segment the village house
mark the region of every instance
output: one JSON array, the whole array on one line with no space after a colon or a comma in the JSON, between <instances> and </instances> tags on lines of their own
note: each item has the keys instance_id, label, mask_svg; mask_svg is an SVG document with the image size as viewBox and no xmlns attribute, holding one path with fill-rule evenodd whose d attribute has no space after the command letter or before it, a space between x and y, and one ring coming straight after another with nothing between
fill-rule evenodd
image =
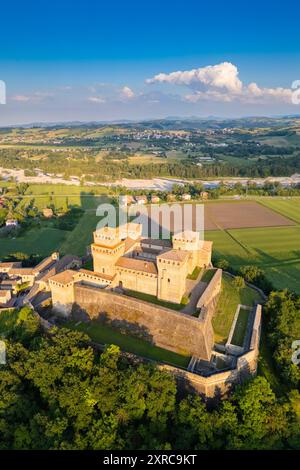
<instances>
[{"instance_id":1,"label":"village house","mask_svg":"<svg viewBox=\"0 0 300 470\"><path fill-rule=\"evenodd\" d=\"M133 196L131 195L122 195L120 196L119 197L119 204L121 207L125 207L135 202L135 200Z\"/></svg>"},{"instance_id":2,"label":"village house","mask_svg":"<svg viewBox=\"0 0 300 470\"><path fill-rule=\"evenodd\" d=\"M12 307L14 304L10 290L0 290L0 308L8 307Z\"/></svg>"},{"instance_id":3,"label":"village house","mask_svg":"<svg viewBox=\"0 0 300 470\"><path fill-rule=\"evenodd\" d=\"M151 203L158 203L160 200L160 198L156 195L152 195L151 198Z\"/></svg>"},{"instance_id":4,"label":"village house","mask_svg":"<svg viewBox=\"0 0 300 470\"><path fill-rule=\"evenodd\" d=\"M18 225L18 221L15 219L7 219L6 222L6 226L9 227L17 227Z\"/></svg>"},{"instance_id":5,"label":"village house","mask_svg":"<svg viewBox=\"0 0 300 470\"><path fill-rule=\"evenodd\" d=\"M135 196L137 197L135 199L137 204L142 205L147 204L148 201L147 196L143 195L139 196Z\"/></svg>"},{"instance_id":6,"label":"village house","mask_svg":"<svg viewBox=\"0 0 300 470\"><path fill-rule=\"evenodd\" d=\"M191 195L189 193L185 193L181 195L181 199L184 201L186 201L191 200Z\"/></svg>"},{"instance_id":7,"label":"village house","mask_svg":"<svg viewBox=\"0 0 300 470\"><path fill-rule=\"evenodd\" d=\"M47 218L52 218L54 214L52 209L50 208L44 208L42 212L44 217Z\"/></svg>"}]
</instances>

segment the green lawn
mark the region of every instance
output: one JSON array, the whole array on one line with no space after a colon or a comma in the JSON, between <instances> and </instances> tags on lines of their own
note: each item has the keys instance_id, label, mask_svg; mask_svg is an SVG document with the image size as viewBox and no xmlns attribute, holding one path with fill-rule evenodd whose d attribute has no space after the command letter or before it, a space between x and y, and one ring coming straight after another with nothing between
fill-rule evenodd
<instances>
[{"instance_id":1,"label":"green lawn","mask_svg":"<svg viewBox=\"0 0 300 470\"><path fill-rule=\"evenodd\" d=\"M245 335L247 328L250 311L243 308L240 308L237 320L232 338L231 343L234 345L242 347L244 342Z\"/></svg>"},{"instance_id":2,"label":"green lawn","mask_svg":"<svg viewBox=\"0 0 300 470\"><path fill-rule=\"evenodd\" d=\"M63 254L71 253L77 255L85 255L87 246L91 244L93 237L93 233L101 217L96 217L96 210L99 204L111 201L105 194L108 188L100 186L92 189L88 187L43 184L30 185L19 204L21 206L26 202L33 201L33 204L40 210L52 204L55 206L56 210L66 210L68 207L75 206L81 207L84 211L77 224L71 232L61 230L52 227L54 223L54 219L43 222L41 227L35 227L25 232L22 236L15 239L5 238L0 238L0 257L19 251L29 254L38 254L42 256L46 256L57 249Z\"/></svg>"},{"instance_id":3,"label":"green lawn","mask_svg":"<svg viewBox=\"0 0 300 470\"><path fill-rule=\"evenodd\" d=\"M174 303L165 301L159 299L155 296L148 294L130 290L126 290L125 294L131 297L161 306L167 308L174 310L179 311L185 307L189 300L184 297L181 303L179 304Z\"/></svg>"},{"instance_id":4,"label":"green lawn","mask_svg":"<svg viewBox=\"0 0 300 470\"><path fill-rule=\"evenodd\" d=\"M193 280L197 280L198 277L202 269L201 267L197 266L196 266L191 274L187 276L188 279Z\"/></svg>"},{"instance_id":5,"label":"green lawn","mask_svg":"<svg viewBox=\"0 0 300 470\"><path fill-rule=\"evenodd\" d=\"M21 252L28 254L37 254L41 256L47 256L58 249L60 245L65 239L69 233L61 230L47 227L48 228L34 228L26 231L24 235L14 239L10 238L0 238L0 257L2 257L12 253Z\"/></svg>"},{"instance_id":6,"label":"green lawn","mask_svg":"<svg viewBox=\"0 0 300 470\"><path fill-rule=\"evenodd\" d=\"M212 322L215 335L215 343L225 344L229 334L230 330L238 304L241 304L251 306L257 301L261 301L260 295L253 289L246 287L238 291L232 284L233 279L229 276L223 273L222 284L222 288L214 316Z\"/></svg>"},{"instance_id":7,"label":"green lawn","mask_svg":"<svg viewBox=\"0 0 300 470\"><path fill-rule=\"evenodd\" d=\"M216 271L215 269L207 269L202 276L201 281L204 282L209 283L214 275Z\"/></svg>"},{"instance_id":8,"label":"green lawn","mask_svg":"<svg viewBox=\"0 0 300 470\"><path fill-rule=\"evenodd\" d=\"M173 365L185 368L187 367L190 359L190 357L181 355L153 345L147 341L127 335L121 333L115 329L95 321L90 321L92 322L76 324L75 322L67 322L66 327L87 333L94 342L102 344L116 344L124 351L128 352L157 361L167 362Z\"/></svg>"}]
</instances>

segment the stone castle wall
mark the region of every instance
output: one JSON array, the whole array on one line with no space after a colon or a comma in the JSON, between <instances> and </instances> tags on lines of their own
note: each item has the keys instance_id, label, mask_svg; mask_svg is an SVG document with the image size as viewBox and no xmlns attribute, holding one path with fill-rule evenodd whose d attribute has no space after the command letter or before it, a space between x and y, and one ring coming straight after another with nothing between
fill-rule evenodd
<instances>
[{"instance_id":1,"label":"stone castle wall","mask_svg":"<svg viewBox=\"0 0 300 470\"><path fill-rule=\"evenodd\" d=\"M259 352L259 347L261 332L261 320L262 310L261 305L257 305L255 315L250 344L250 350L237 358L236 367L233 369L222 372L216 373L208 377L204 377L175 367L163 364L160 365L161 370L164 370L174 375L180 386L187 388L190 388L199 393L209 398L220 397L226 396L232 389L236 385L241 383L246 379L252 376L255 376L257 372L257 363Z\"/></svg>"},{"instance_id":2,"label":"stone castle wall","mask_svg":"<svg viewBox=\"0 0 300 470\"><path fill-rule=\"evenodd\" d=\"M208 306L212 301L219 294L221 290L222 276L222 269L217 269L207 286L203 293L199 299L197 305L198 308L200 308Z\"/></svg>"},{"instance_id":3,"label":"stone castle wall","mask_svg":"<svg viewBox=\"0 0 300 470\"><path fill-rule=\"evenodd\" d=\"M157 275L148 273L135 271L127 269L123 269L118 267L117 270L118 276L117 281L122 283L123 288L139 292L145 293L150 295L157 296Z\"/></svg>"},{"instance_id":4,"label":"stone castle wall","mask_svg":"<svg viewBox=\"0 0 300 470\"><path fill-rule=\"evenodd\" d=\"M86 315L91 319L95 319L104 316L110 321L120 322L123 326L136 331L138 327L144 335L156 345L166 349L174 351L178 353L193 356L193 355L205 360L209 360L214 341L211 322L208 317L200 318L193 317L173 310L112 292L98 289L78 283L74 285L74 290L75 314L81 313Z\"/></svg>"}]
</instances>

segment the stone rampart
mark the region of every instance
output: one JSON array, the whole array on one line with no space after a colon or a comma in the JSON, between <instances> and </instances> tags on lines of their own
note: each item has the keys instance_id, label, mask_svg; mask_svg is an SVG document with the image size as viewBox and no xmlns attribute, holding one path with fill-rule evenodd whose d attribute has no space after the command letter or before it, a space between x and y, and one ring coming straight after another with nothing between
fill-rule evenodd
<instances>
[{"instance_id":1,"label":"stone rampart","mask_svg":"<svg viewBox=\"0 0 300 470\"><path fill-rule=\"evenodd\" d=\"M198 301L197 306L199 308L205 307L212 302L213 299L219 294L221 290L222 276L222 269L217 269Z\"/></svg>"},{"instance_id":2,"label":"stone rampart","mask_svg":"<svg viewBox=\"0 0 300 470\"><path fill-rule=\"evenodd\" d=\"M253 327L250 343L250 350L237 358L236 365L233 369L221 372L218 372L206 377L165 364L161 364L160 368L174 375L181 386L191 388L197 392L209 398L220 397L226 396L232 389L236 385L241 383L248 378L257 374L257 363L259 351L259 347L261 332L261 320L262 310L261 305L257 305L255 309Z\"/></svg>"},{"instance_id":3,"label":"stone rampart","mask_svg":"<svg viewBox=\"0 0 300 470\"><path fill-rule=\"evenodd\" d=\"M166 349L174 351L178 353L192 356L194 355L202 359L206 360L210 359L214 341L213 331L210 318L206 317L198 318L179 312L120 294L106 290L92 287L78 283L74 285L74 315L80 316L84 315L91 319L101 319L101 317L111 322L119 323L122 327L132 331L140 329L141 333L156 345Z\"/></svg>"}]
</instances>

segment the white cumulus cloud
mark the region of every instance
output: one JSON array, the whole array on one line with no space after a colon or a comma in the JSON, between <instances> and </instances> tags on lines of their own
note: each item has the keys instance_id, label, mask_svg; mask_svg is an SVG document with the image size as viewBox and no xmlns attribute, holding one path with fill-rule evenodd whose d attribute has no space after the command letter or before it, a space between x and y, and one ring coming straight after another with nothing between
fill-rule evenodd
<instances>
[{"instance_id":1,"label":"white cumulus cloud","mask_svg":"<svg viewBox=\"0 0 300 470\"><path fill-rule=\"evenodd\" d=\"M121 97L127 99L132 99L135 95L131 88L127 86L124 86L121 91Z\"/></svg>"},{"instance_id":2,"label":"white cumulus cloud","mask_svg":"<svg viewBox=\"0 0 300 470\"><path fill-rule=\"evenodd\" d=\"M229 62L224 62L219 64L207 66L195 69L183 71L177 71L169 73L160 73L146 80L147 84L161 83L165 83L184 86L190 89L191 93L185 95L184 100L191 102L196 102L202 100L211 100L216 101L231 102L236 100L247 103L261 103L273 101L291 102L292 90L280 87L276 88L261 88L254 82L247 85L240 80L237 66Z\"/></svg>"}]
</instances>

